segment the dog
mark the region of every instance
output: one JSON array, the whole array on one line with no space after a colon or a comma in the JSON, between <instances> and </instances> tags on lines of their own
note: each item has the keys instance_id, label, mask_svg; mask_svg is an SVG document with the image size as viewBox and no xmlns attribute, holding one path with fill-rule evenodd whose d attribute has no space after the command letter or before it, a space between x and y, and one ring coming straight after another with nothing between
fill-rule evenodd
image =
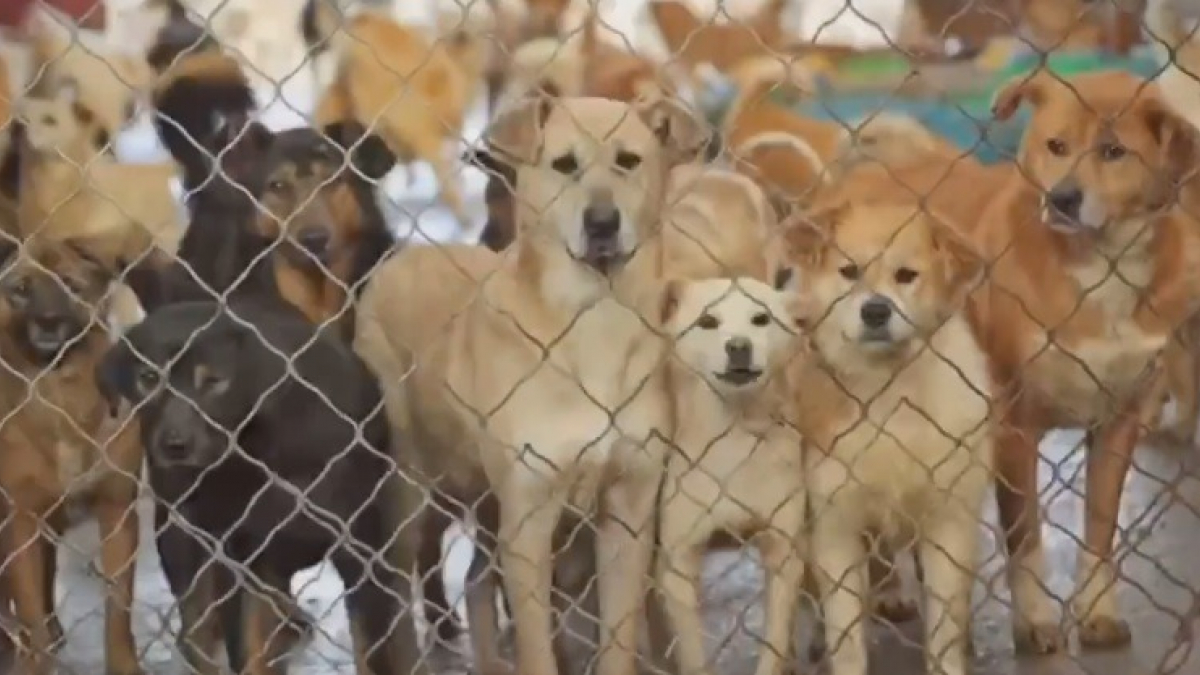
<instances>
[{"instance_id":1,"label":"dog","mask_svg":"<svg viewBox=\"0 0 1200 675\"><path fill-rule=\"evenodd\" d=\"M165 11L165 21L156 34L154 42L146 52L146 61L159 75L169 69L171 65L181 58L200 52L219 49L220 45L207 27L199 24L189 16L186 6L179 0L154 0L150 5Z\"/></svg>"},{"instance_id":2,"label":"dog","mask_svg":"<svg viewBox=\"0 0 1200 675\"><path fill-rule=\"evenodd\" d=\"M6 517L2 534L8 589L22 633L19 670L44 675L53 671L51 651L63 636L54 612L55 550L42 528L61 534L67 526L64 504L71 502L87 504L98 520L102 537L101 566L109 587L105 605L105 656L107 673L142 673L131 625L135 562L139 536L136 502L143 454L136 427L121 410L114 414L100 393L93 371L112 341L96 317L105 314L110 290L120 271L96 255L91 241L80 238L55 239L39 235L20 243L10 240L0 278L0 333L6 365L2 393L6 417L4 462L0 463L0 487L4 492Z\"/></svg>"},{"instance_id":3,"label":"dog","mask_svg":"<svg viewBox=\"0 0 1200 675\"><path fill-rule=\"evenodd\" d=\"M789 360L794 354L796 328L782 295L765 282L749 277L668 282L662 301L662 319L675 344L671 376L677 431L673 441L679 451L669 457L659 503L657 577L678 642L676 654L680 672L707 673L699 591L704 557L713 536L724 531L740 537L755 537L767 576L766 627L756 673L778 675L790 666L794 628L804 567L802 555L807 506L800 439L785 376Z\"/></svg>"},{"instance_id":4,"label":"dog","mask_svg":"<svg viewBox=\"0 0 1200 675\"><path fill-rule=\"evenodd\" d=\"M218 602L230 664L235 672L267 673L276 648L269 595L258 595L262 584L285 596L292 575L328 557L345 583L360 673L424 672L413 625L395 625L403 613L406 583L400 574L411 562L401 531L403 509L394 487L393 463L387 455L391 440L378 385L360 360L338 339L323 335L297 309L270 296L241 296L229 302L182 302L154 310L106 355L95 371L103 393L115 406L125 400L136 407L146 453L148 479L156 497L157 544L171 590L180 599L183 628L179 644L191 668L214 674L212 631L203 623ZM233 566L214 565L214 544ZM253 578L247 589L236 581L247 571ZM292 413L305 409L302 420Z\"/></svg>"},{"instance_id":5,"label":"dog","mask_svg":"<svg viewBox=\"0 0 1200 675\"><path fill-rule=\"evenodd\" d=\"M517 168L518 236L512 253L504 255L482 289L483 298L452 320L449 336L427 354L404 384L410 408L400 419L425 428L417 434L436 440L422 475L441 478L434 487L461 504L489 492L499 500L500 567L517 628L517 668L524 673L557 673L550 630L551 539L566 503L606 513L596 537L603 625L609 638L599 657L602 670L632 672L639 613L646 589L640 581L650 568L653 511L662 457L656 430L668 421L659 363L666 346L637 316L654 316L647 290L656 280L653 238L671 164L695 160L708 137L701 122L673 103L660 99L642 106L591 98L567 98L555 101L529 100L505 112L489 132L488 145ZM423 293L398 299L390 289L405 272L394 259L382 266L363 296L359 332L376 336L355 344L369 364L399 364L413 335L393 322L398 304L428 308ZM525 335L541 343L584 307L590 307L555 344L546 363L566 364L575 376L552 374ZM524 423L543 396L550 396L571 427ZM625 436L647 446L635 456L607 430L609 416L593 406L611 407L624 400L616 421ZM496 410L500 389L510 389L510 377L528 366L535 375ZM548 457L557 470L547 473L528 464L519 448L527 446ZM576 378L602 399L580 400ZM428 418L412 409L418 404L443 411ZM619 309L612 292L641 310ZM588 352L588 366L568 354ZM396 376L376 369L377 376L388 381ZM603 357L619 353L619 364ZM486 365L478 356L490 352Z\"/></svg>"},{"instance_id":6,"label":"dog","mask_svg":"<svg viewBox=\"0 0 1200 675\"><path fill-rule=\"evenodd\" d=\"M866 672L865 594L871 539L917 553L926 584L926 659L929 672L966 674L970 608L984 503L993 475L994 430L991 423L989 365L967 319L964 298L982 274L981 262L960 234L913 206L857 203L851 191L826 195L788 228L788 249L802 286L793 292L794 311L810 336L811 356L798 362L791 375L805 449L804 470L811 507L811 557L820 581L829 658L833 675Z\"/></svg>"},{"instance_id":7,"label":"dog","mask_svg":"<svg viewBox=\"0 0 1200 675\"><path fill-rule=\"evenodd\" d=\"M337 77L320 99L314 118L319 125L342 120L356 120L364 125L377 125L380 133L395 153L405 161L425 161L433 168L444 201L465 228L470 224L446 150L446 142L460 143L466 114L480 94L487 54L478 27L458 24L435 42L428 41L417 29L400 24L380 12L366 11L346 19L321 0L308 0L313 3L311 34L319 36L319 42L309 44L310 51L332 50L339 62Z\"/></svg>"}]
</instances>

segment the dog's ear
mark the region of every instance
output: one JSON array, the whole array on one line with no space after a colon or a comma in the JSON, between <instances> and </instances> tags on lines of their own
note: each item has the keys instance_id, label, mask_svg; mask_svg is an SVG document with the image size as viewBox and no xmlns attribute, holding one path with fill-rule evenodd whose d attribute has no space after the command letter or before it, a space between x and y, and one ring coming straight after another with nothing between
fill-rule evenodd
<instances>
[{"instance_id":1,"label":"dog's ear","mask_svg":"<svg viewBox=\"0 0 1200 675\"><path fill-rule=\"evenodd\" d=\"M537 161L540 148L539 134L553 111L554 103L552 98L543 96L530 96L511 108L500 113L492 123L487 133L487 146L510 163L532 164Z\"/></svg>"},{"instance_id":2,"label":"dog's ear","mask_svg":"<svg viewBox=\"0 0 1200 675\"><path fill-rule=\"evenodd\" d=\"M504 174L505 164L497 158L494 154L482 148L473 147L467 149L464 153L462 159L465 164L475 167L489 174Z\"/></svg>"},{"instance_id":3,"label":"dog's ear","mask_svg":"<svg viewBox=\"0 0 1200 675\"><path fill-rule=\"evenodd\" d=\"M1178 182L1188 178L1188 173L1193 172L1200 161L1200 136L1195 128L1185 119L1178 114L1164 101L1154 98L1148 98L1140 103L1136 112L1141 116L1158 145L1162 166L1166 167L1172 180Z\"/></svg>"},{"instance_id":4,"label":"dog's ear","mask_svg":"<svg viewBox=\"0 0 1200 675\"><path fill-rule=\"evenodd\" d=\"M94 376L98 391L108 406L110 415L114 417L118 414L123 400L133 400L133 366L137 357L129 343L127 337L123 337L114 344L96 365Z\"/></svg>"},{"instance_id":5,"label":"dog's ear","mask_svg":"<svg viewBox=\"0 0 1200 675\"><path fill-rule=\"evenodd\" d=\"M1048 94L1049 76L1040 71L1032 75L1020 75L1013 78L999 90L993 99L991 109L993 118L1002 121L1010 119L1017 111L1024 102L1036 107L1044 103Z\"/></svg>"},{"instance_id":6,"label":"dog's ear","mask_svg":"<svg viewBox=\"0 0 1200 675\"><path fill-rule=\"evenodd\" d=\"M671 279L666 281L663 285L658 307L660 324L665 326L674 318L678 309L685 290L684 280L676 279Z\"/></svg>"},{"instance_id":7,"label":"dog's ear","mask_svg":"<svg viewBox=\"0 0 1200 675\"><path fill-rule=\"evenodd\" d=\"M941 221L935 217L931 217L931 229L932 245L942 271L943 280L947 288L959 296L964 296L975 288L982 279L985 269L982 257L952 225Z\"/></svg>"},{"instance_id":8,"label":"dog's ear","mask_svg":"<svg viewBox=\"0 0 1200 675\"><path fill-rule=\"evenodd\" d=\"M389 173L398 161L396 156L381 137L369 131L356 120L342 120L326 125L322 130L324 135L345 150L352 151L351 162L357 171L372 181L379 181Z\"/></svg>"},{"instance_id":9,"label":"dog's ear","mask_svg":"<svg viewBox=\"0 0 1200 675\"><path fill-rule=\"evenodd\" d=\"M815 267L820 265L832 241L838 223L845 218L851 207L850 202L840 197L821 201L804 210L796 210L782 225L787 259L804 267Z\"/></svg>"},{"instance_id":10,"label":"dog's ear","mask_svg":"<svg viewBox=\"0 0 1200 675\"><path fill-rule=\"evenodd\" d=\"M672 165L694 161L703 156L708 149L713 137L711 125L676 99L667 97L656 90L634 102L634 106L643 120L654 133L662 144L667 156L668 163Z\"/></svg>"}]
</instances>

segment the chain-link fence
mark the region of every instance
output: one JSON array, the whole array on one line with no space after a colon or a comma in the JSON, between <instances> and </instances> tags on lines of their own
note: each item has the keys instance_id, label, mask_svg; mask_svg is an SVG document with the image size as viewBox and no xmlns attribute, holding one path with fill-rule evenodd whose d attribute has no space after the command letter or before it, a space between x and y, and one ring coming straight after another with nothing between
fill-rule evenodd
<instances>
[{"instance_id":1,"label":"chain-link fence","mask_svg":"<svg viewBox=\"0 0 1200 675\"><path fill-rule=\"evenodd\" d=\"M2 622L13 673L288 672L670 673L1190 673L1197 594L1194 457L1200 402L1196 312L1200 304L1200 221L1197 198L1200 4L1181 0L750 2L507 0L417 5L318 0L115 1L37 6L0 35L0 409Z\"/></svg>"}]
</instances>

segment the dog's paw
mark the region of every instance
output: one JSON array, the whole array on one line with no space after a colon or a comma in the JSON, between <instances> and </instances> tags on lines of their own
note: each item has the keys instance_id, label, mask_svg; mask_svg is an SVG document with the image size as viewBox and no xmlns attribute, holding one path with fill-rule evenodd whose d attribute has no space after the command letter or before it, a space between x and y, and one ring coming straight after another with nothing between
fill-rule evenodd
<instances>
[{"instance_id":1,"label":"dog's paw","mask_svg":"<svg viewBox=\"0 0 1200 675\"><path fill-rule=\"evenodd\" d=\"M1016 651L1021 654L1038 655L1048 655L1057 653L1065 649L1066 643L1066 638L1061 626L1056 623L1046 622L1024 624L1016 626L1014 630L1014 643Z\"/></svg>"},{"instance_id":2,"label":"dog's paw","mask_svg":"<svg viewBox=\"0 0 1200 675\"><path fill-rule=\"evenodd\" d=\"M1131 630L1127 622L1120 618L1105 616L1099 616L1088 619L1080 623L1079 634L1080 645L1085 649L1104 650L1124 648L1130 644L1132 640Z\"/></svg>"},{"instance_id":3,"label":"dog's paw","mask_svg":"<svg viewBox=\"0 0 1200 675\"><path fill-rule=\"evenodd\" d=\"M914 599L906 597L903 593L894 591L876 592L872 605L873 615L894 624L907 622L917 617L919 613L918 602Z\"/></svg>"}]
</instances>

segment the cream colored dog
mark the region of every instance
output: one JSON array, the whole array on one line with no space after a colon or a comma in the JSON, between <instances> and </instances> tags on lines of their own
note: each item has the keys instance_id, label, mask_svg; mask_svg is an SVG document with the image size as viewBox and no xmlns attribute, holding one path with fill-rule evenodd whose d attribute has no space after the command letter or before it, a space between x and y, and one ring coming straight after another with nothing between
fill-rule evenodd
<instances>
[{"instance_id":1,"label":"cream colored dog","mask_svg":"<svg viewBox=\"0 0 1200 675\"><path fill-rule=\"evenodd\" d=\"M660 500L658 578L671 622L678 639L677 656L680 672L697 675L711 671L706 664L699 594L702 564L712 538L722 533L755 538L767 573L766 630L756 675L780 675L791 662L793 630L804 568L800 548L806 510L801 445L783 372L792 353L794 326L781 294L759 280L744 278L669 283L663 305L664 321L676 344L671 380L677 414L676 453L671 454Z\"/></svg>"},{"instance_id":2,"label":"cream colored dog","mask_svg":"<svg viewBox=\"0 0 1200 675\"><path fill-rule=\"evenodd\" d=\"M567 506L601 514L597 536L597 566L605 639L598 662L603 675L631 675L653 544L653 521L670 420L661 364L667 345L654 329L658 260L655 238L671 161L687 161L701 150L705 135L698 120L665 100L634 106L604 99L567 99L552 102L527 101L501 115L489 135L490 146L517 167L519 237L462 313L451 318L445 338L429 350L405 385L405 404L450 411L431 417L388 410L433 444L422 454L424 478L449 497L467 504L490 492L500 504L499 561L516 625L517 670L524 675L556 675L551 622L552 534ZM405 274L400 256L379 270L363 297L357 346L369 363L395 366L421 328L394 321L388 314L407 304L407 313L426 302L422 292L399 296L387 286Z\"/></svg>"},{"instance_id":3,"label":"cream colored dog","mask_svg":"<svg viewBox=\"0 0 1200 675\"><path fill-rule=\"evenodd\" d=\"M974 282L977 268L964 245L914 207L853 204L845 193L815 208L791 235L802 283L800 317L808 323L816 357L793 372L806 451L806 473L812 510L812 559L820 573L831 675L867 674L866 608L868 537L876 537L902 550L915 545L926 583L926 654L928 672L963 675L967 672L966 648L983 502L993 476L993 434L989 419L990 384L986 361L959 306L966 286Z\"/></svg>"}]
</instances>

